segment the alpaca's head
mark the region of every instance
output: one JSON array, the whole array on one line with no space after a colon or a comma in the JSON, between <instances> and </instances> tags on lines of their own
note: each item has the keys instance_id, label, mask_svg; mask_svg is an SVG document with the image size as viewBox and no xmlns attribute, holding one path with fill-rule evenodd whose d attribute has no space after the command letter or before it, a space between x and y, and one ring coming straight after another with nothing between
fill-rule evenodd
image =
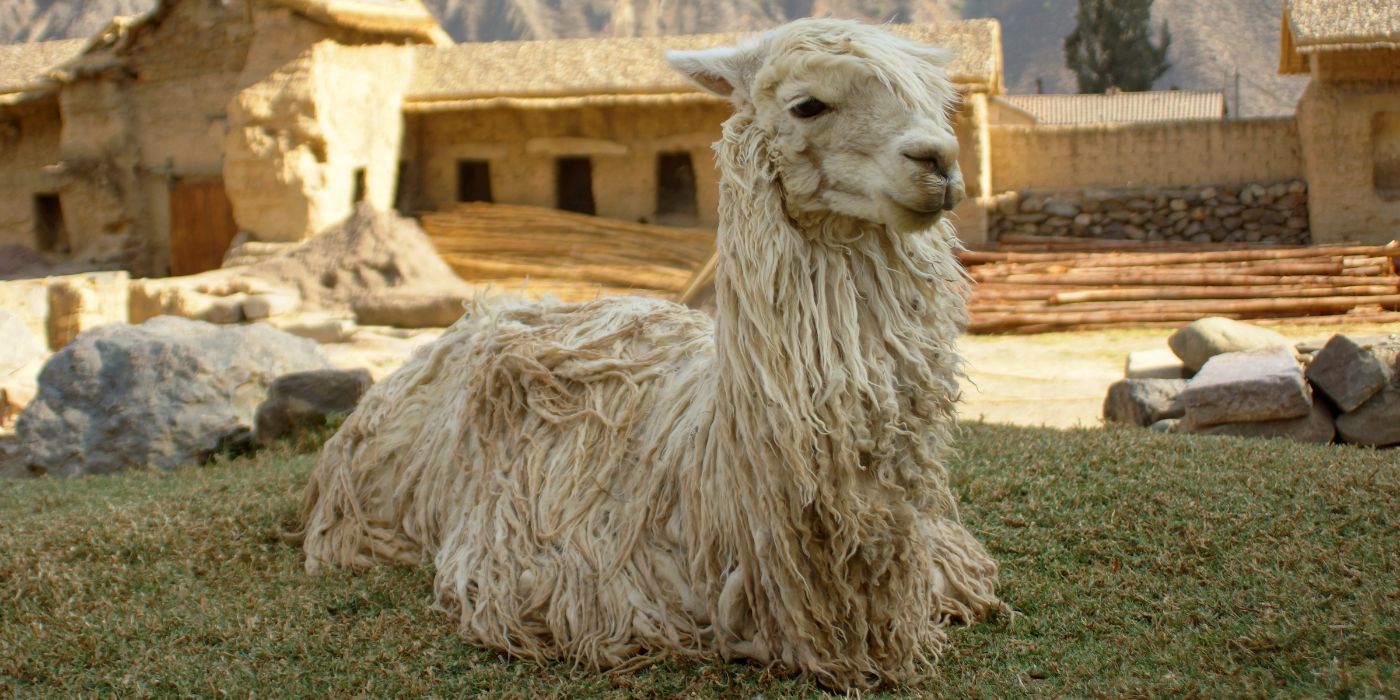
<instances>
[{"instance_id":1,"label":"alpaca's head","mask_svg":"<svg viewBox=\"0 0 1400 700\"><path fill-rule=\"evenodd\" d=\"M768 153L754 154L768 159L783 188L789 213L798 218L836 214L884 224L899 232L927 229L964 197L963 179L957 162L958 144L949 119L958 97L944 69L950 53L901 38L879 27L844 20L809 19L780 26L740 46L668 53L670 64L704 88L735 103L737 109L751 114L751 127L763 132Z\"/></svg>"}]
</instances>

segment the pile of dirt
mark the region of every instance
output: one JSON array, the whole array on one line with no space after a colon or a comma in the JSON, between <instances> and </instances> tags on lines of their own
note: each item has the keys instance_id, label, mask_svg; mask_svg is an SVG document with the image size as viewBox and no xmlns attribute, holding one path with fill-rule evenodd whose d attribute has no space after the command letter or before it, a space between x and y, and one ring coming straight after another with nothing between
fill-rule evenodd
<instances>
[{"instance_id":1,"label":"pile of dirt","mask_svg":"<svg viewBox=\"0 0 1400 700\"><path fill-rule=\"evenodd\" d=\"M306 304L327 309L345 309L358 299L392 291L397 293L418 292L427 295L471 296L472 287L460 279L440 257L429 239L414 221L392 213L380 212L362 204L350 219L296 247L255 263L240 271L240 276L258 278L278 286L296 289Z\"/></svg>"}]
</instances>

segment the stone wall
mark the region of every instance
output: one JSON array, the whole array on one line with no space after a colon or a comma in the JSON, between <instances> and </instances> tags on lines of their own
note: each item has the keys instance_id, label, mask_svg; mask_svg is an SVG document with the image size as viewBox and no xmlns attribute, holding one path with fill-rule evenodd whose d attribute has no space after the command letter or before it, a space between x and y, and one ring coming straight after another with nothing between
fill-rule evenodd
<instances>
[{"instance_id":1,"label":"stone wall","mask_svg":"<svg viewBox=\"0 0 1400 700\"><path fill-rule=\"evenodd\" d=\"M1290 118L1185 121L1135 124L1028 126L999 125L990 127L993 191L1072 189L1111 187L1188 187L1203 183L1237 184L1291 180L1303 177L1302 153L1296 121Z\"/></svg>"},{"instance_id":2,"label":"stone wall","mask_svg":"<svg viewBox=\"0 0 1400 700\"><path fill-rule=\"evenodd\" d=\"M1222 242L1249 242L1299 244L1310 243L1307 186L1300 180L1267 184L1171 188L1098 189L1012 192L996 196L990 227L993 238L1006 234L1083 237L1094 238L1161 241Z\"/></svg>"}]
</instances>

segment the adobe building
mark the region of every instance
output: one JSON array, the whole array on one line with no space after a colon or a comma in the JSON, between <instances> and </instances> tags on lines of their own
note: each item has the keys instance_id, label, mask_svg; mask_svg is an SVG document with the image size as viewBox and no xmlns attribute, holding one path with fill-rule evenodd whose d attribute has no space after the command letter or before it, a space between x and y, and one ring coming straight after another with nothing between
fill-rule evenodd
<instances>
[{"instance_id":1,"label":"adobe building","mask_svg":"<svg viewBox=\"0 0 1400 700\"><path fill-rule=\"evenodd\" d=\"M298 240L344 218L358 198L386 208L392 205L401 132L396 87L411 73L411 53L402 46L450 42L429 12L416 0L163 0L153 11L136 18L119 18L92 40L0 47L0 243L19 243L42 251L104 261L141 274L186 274L218 266L232 237L242 229L269 240Z\"/></svg>"},{"instance_id":2,"label":"adobe building","mask_svg":"<svg viewBox=\"0 0 1400 700\"><path fill-rule=\"evenodd\" d=\"M712 226L716 224L718 187L711 144L720 138L721 124L732 112L727 102L699 91L664 62L665 50L701 48L739 42L742 34L482 43L417 48L414 79L404 99L405 137L402 205L411 210L436 210L456 201L484 200L558 208L635 221ZM964 236L976 237L981 213L973 200L990 192L986 100L1002 90L999 25L991 19L930 25L895 25L892 29L911 38L957 51L949 73L964 98L956 120L969 203L958 212Z\"/></svg>"},{"instance_id":3,"label":"adobe building","mask_svg":"<svg viewBox=\"0 0 1400 700\"><path fill-rule=\"evenodd\" d=\"M1395 3L1375 0L1290 0L1285 9L1281 40L1281 73L1309 75L1311 80L1298 105L1297 120L1310 196L1311 225L1316 242L1355 240L1380 243L1400 237L1400 116L1400 10Z\"/></svg>"},{"instance_id":4,"label":"adobe building","mask_svg":"<svg viewBox=\"0 0 1400 700\"><path fill-rule=\"evenodd\" d=\"M710 147L730 110L726 102L700 92L665 65L664 51L735 43L740 34L453 44L419 0L163 0L148 15L118 20L93 39L0 47L0 243L125 268L138 275L187 274L218 267L235 235L272 243L304 240L344 219L359 201L416 214L477 200L561 208L620 219L679 225L714 225L717 208L717 175ZM892 27L896 32L956 51L950 74L964 98L955 119L968 198L954 214L964 243L981 243L1012 220L1018 232L1100 236L1098 227L1042 208L1051 199L1101 199L1105 187L1125 206L1151 200L1159 210L1180 191L1224 211L1217 217L1190 202L1190 215L1216 240L1384 242L1396 238L1400 209L1400 15L1369 0L1291 0L1284 11L1282 70L1312 76L1296 116L1224 120L1220 93L1160 93L1069 97L1003 96L1000 28L992 19ZM1204 236L1184 216L1164 210L1124 213L1145 236ZM1208 193L1249 191L1277 205L1258 220L1236 222L1238 202L1212 200Z\"/></svg>"},{"instance_id":5,"label":"adobe building","mask_svg":"<svg viewBox=\"0 0 1400 700\"><path fill-rule=\"evenodd\" d=\"M625 219L692 225L714 225L718 179L710 147L730 109L724 101L702 94L665 65L664 50L734 43L740 35L486 43L454 46L419 0L163 0L152 13L119 20L93 40L0 46L0 243L119 265L139 275L187 274L217 267L236 233L269 243L299 241L341 221L361 199L379 208L422 212L473 199L554 207ZM957 121L969 194L975 198L988 192L987 97L1002 91L999 28L993 20L901 27L897 31L959 52L950 72L966 99ZM973 234L981 211L968 200L963 226Z\"/></svg>"}]
</instances>

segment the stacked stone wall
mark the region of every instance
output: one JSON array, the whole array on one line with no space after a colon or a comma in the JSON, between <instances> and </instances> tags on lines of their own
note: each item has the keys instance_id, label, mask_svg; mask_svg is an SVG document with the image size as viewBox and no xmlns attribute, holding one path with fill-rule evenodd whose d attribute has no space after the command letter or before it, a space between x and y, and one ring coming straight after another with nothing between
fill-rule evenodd
<instances>
[{"instance_id":1,"label":"stacked stone wall","mask_svg":"<svg viewBox=\"0 0 1400 700\"><path fill-rule=\"evenodd\" d=\"M994 238L1009 234L1151 241L1187 241L1192 242L1310 244L1307 186L1299 180L1270 183L1164 188L1094 189L1059 191L1024 190L996 196L989 227Z\"/></svg>"}]
</instances>

